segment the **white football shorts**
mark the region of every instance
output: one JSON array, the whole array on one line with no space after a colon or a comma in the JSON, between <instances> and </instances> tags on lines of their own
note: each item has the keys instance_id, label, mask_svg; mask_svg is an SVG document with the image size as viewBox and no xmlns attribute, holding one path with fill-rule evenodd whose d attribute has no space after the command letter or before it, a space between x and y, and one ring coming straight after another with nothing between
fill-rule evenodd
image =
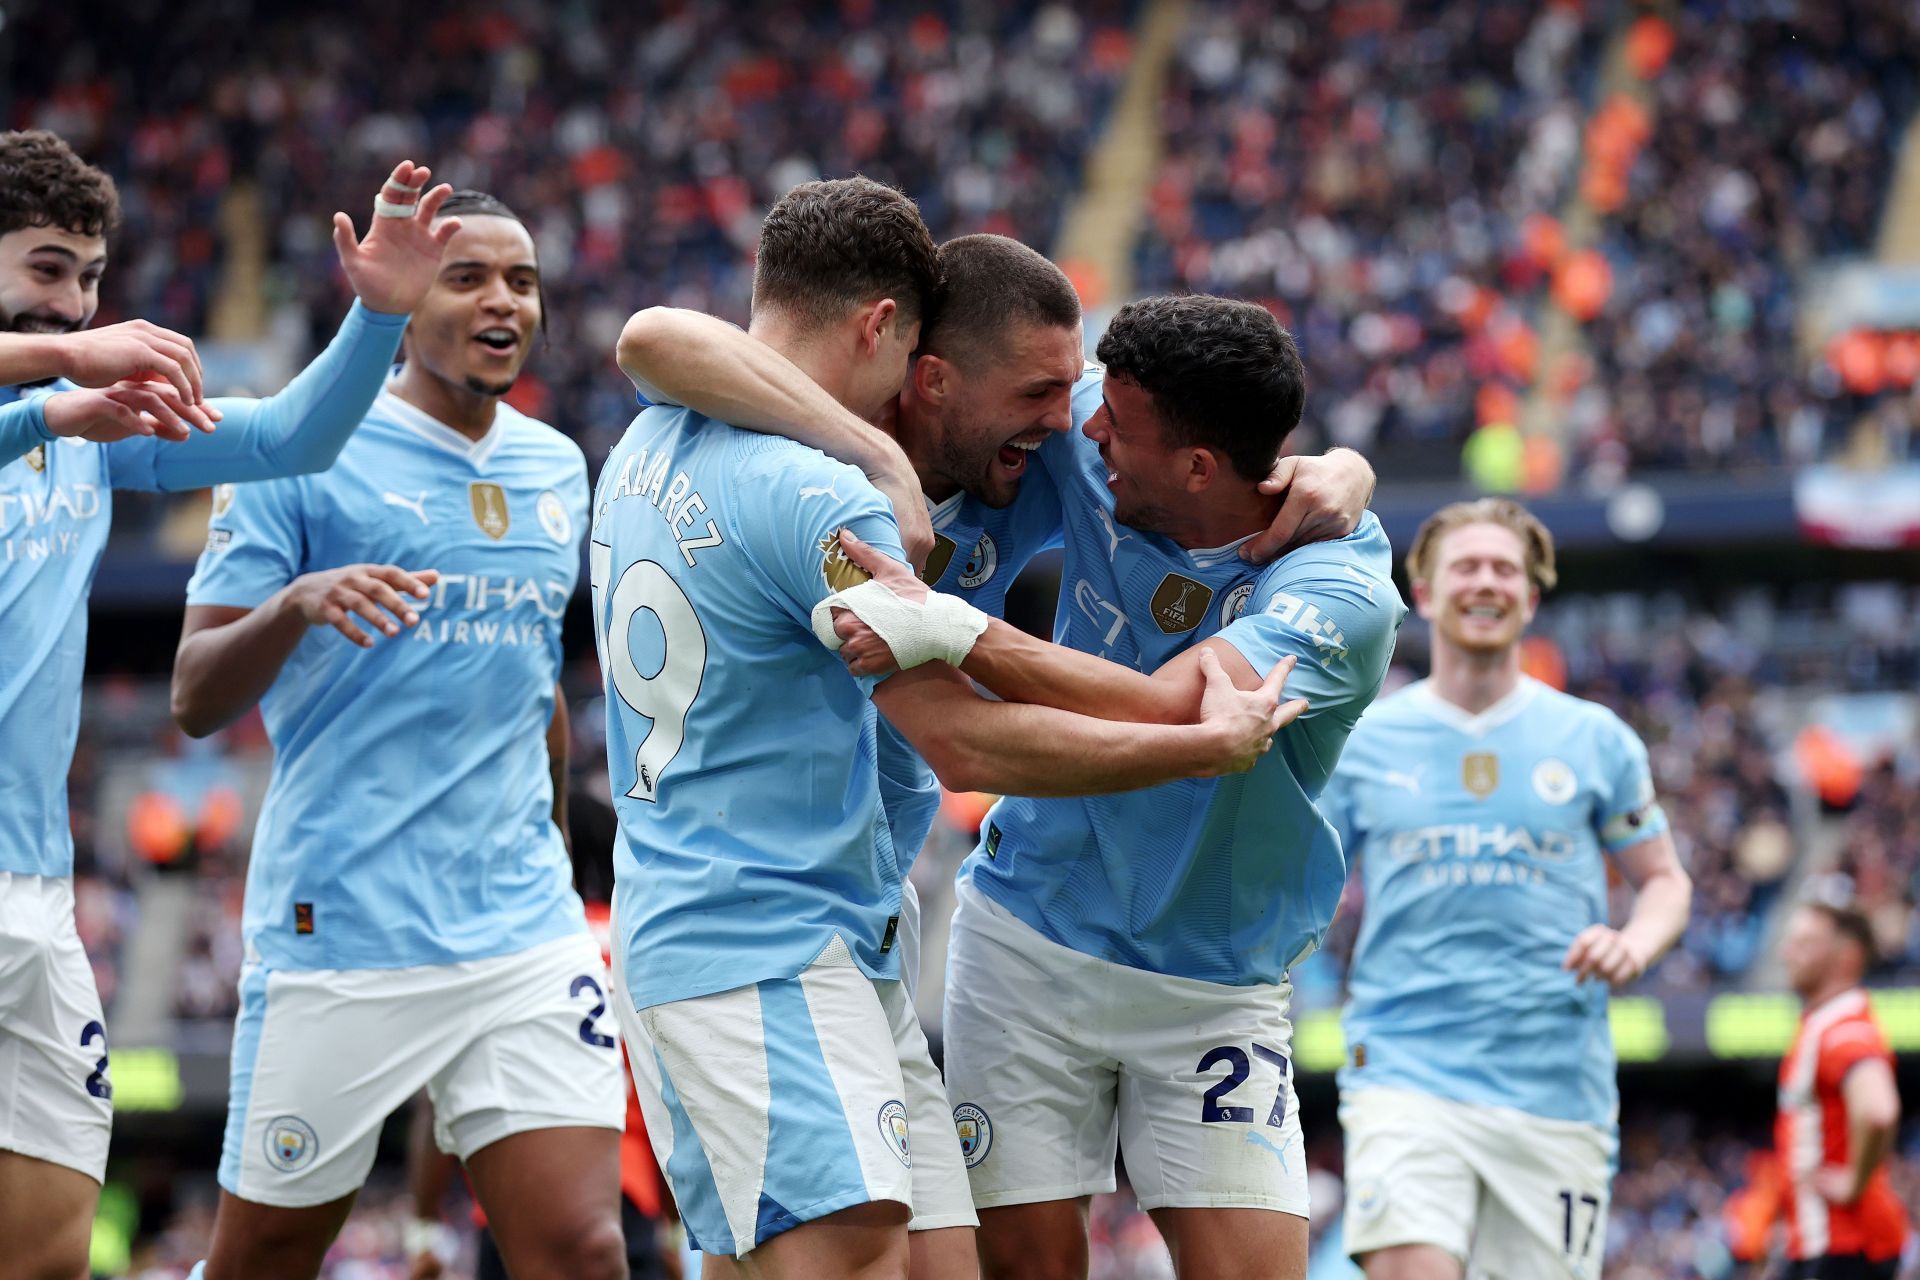
<instances>
[{"instance_id":1,"label":"white football shorts","mask_svg":"<svg viewBox=\"0 0 1920 1280\"><path fill-rule=\"evenodd\" d=\"M584 931L511 954L449 964L382 970L272 970L254 963L243 971L233 1045L229 1107L219 1178L222 1188L248 1201L291 1208L324 1204L357 1190L367 1177L384 1120L424 1086L434 1103L436 1143L462 1159L515 1133L558 1127L625 1128L625 1097L606 969L592 936Z\"/></svg>"},{"instance_id":2,"label":"white football shorts","mask_svg":"<svg viewBox=\"0 0 1920 1280\"><path fill-rule=\"evenodd\" d=\"M617 1004L648 1132L689 1233L704 1253L743 1255L784 1231L855 1205L890 1199L911 1207L910 1230L977 1225L946 1094L902 982L869 979L837 937L800 975L634 1011L625 999ZM616 985L623 990L622 955L616 948Z\"/></svg>"},{"instance_id":3,"label":"white football shorts","mask_svg":"<svg viewBox=\"0 0 1920 1280\"><path fill-rule=\"evenodd\" d=\"M1116 1146L1143 1208L1248 1207L1308 1216L1307 1167L1290 1065L1289 986L1231 986L1160 974L1088 956L1049 941L963 880L949 941L944 1023L948 1088L978 1208L1074 1198L1114 1190Z\"/></svg>"},{"instance_id":4,"label":"white football shorts","mask_svg":"<svg viewBox=\"0 0 1920 1280\"><path fill-rule=\"evenodd\" d=\"M0 872L0 1148L76 1170L99 1182L104 1180L111 1130L112 1105L106 1033L93 973L75 926L73 883L67 878Z\"/></svg>"},{"instance_id":5,"label":"white football shorts","mask_svg":"<svg viewBox=\"0 0 1920 1280\"><path fill-rule=\"evenodd\" d=\"M1462 1261L1471 1280L1598 1280L1603 1259L1615 1143L1611 1134L1595 1125L1540 1117L1511 1108L1465 1103L1396 1087L1373 1087L1347 1092L1338 1110L1345 1138L1346 1195L1343 1226L1347 1251L1355 1257L1395 1245L1426 1244L1442 1248Z\"/></svg>"}]
</instances>

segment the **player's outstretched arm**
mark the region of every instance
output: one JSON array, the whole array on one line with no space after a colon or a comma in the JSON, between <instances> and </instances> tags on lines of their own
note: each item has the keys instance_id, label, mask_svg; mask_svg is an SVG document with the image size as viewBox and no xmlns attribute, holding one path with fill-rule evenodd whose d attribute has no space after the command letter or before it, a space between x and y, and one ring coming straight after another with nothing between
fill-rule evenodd
<instances>
[{"instance_id":1,"label":"player's outstretched arm","mask_svg":"<svg viewBox=\"0 0 1920 1280\"><path fill-rule=\"evenodd\" d=\"M861 469L890 502L901 530L903 548L916 566L923 565L934 540L919 481L902 448L887 432L857 417L778 351L724 320L688 309L654 307L635 313L625 325L617 345L617 362L643 396L653 402L680 405L706 416L752 431L783 435Z\"/></svg>"},{"instance_id":2,"label":"player's outstretched arm","mask_svg":"<svg viewBox=\"0 0 1920 1280\"><path fill-rule=\"evenodd\" d=\"M1305 704L1297 700L1281 702L1281 688L1292 664L1282 664L1252 692L1237 689L1210 654L1200 662L1207 688L1199 722L1191 725L1125 724L1047 708L984 699L951 667L934 662L889 678L874 689L874 704L922 754L948 789L1047 797L1091 795L1127 791L1182 778L1215 776L1247 770L1270 748L1272 735L1300 714Z\"/></svg>"},{"instance_id":3,"label":"player's outstretched arm","mask_svg":"<svg viewBox=\"0 0 1920 1280\"><path fill-rule=\"evenodd\" d=\"M1604 924L1590 925L1575 938L1563 960L1563 967L1581 980L1597 978L1617 988L1637 980L1680 939L1689 918L1692 889L1690 878L1679 860L1670 833L1662 832L1613 854L1615 863L1635 891L1634 905L1627 921L1618 931Z\"/></svg>"},{"instance_id":4,"label":"player's outstretched arm","mask_svg":"<svg viewBox=\"0 0 1920 1280\"><path fill-rule=\"evenodd\" d=\"M369 234L356 240L348 215L336 212L334 238L342 266L356 294L356 301L330 345L280 392L264 399L224 398L211 402L225 415L218 432L194 436L178 448L160 448L151 440L123 441L110 456L115 487L177 490L323 471L332 464L384 385L408 318L434 280L443 247L460 226L457 217L434 222L438 209L452 190L444 184L420 195L431 171L403 161L383 185Z\"/></svg>"},{"instance_id":5,"label":"player's outstretched arm","mask_svg":"<svg viewBox=\"0 0 1920 1280\"><path fill-rule=\"evenodd\" d=\"M142 320L134 320L66 334L0 334L0 387L62 377L82 387L102 388L124 380L161 379L172 384L186 403L199 404L204 398L203 370L191 338Z\"/></svg>"},{"instance_id":6,"label":"player's outstretched arm","mask_svg":"<svg viewBox=\"0 0 1920 1280\"><path fill-rule=\"evenodd\" d=\"M331 626L361 648L371 648L374 642L358 624L361 620L390 640L419 621L417 610L400 593L425 600L439 573L432 569L408 572L395 566L363 564L305 574L292 580L255 609L193 603L187 607L171 683L171 712L178 726L191 737L204 737L232 723L263 696L311 626Z\"/></svg>"},{"instance_id":7,"label":"player's outstretched arm","mask_svg":"<svg viewBox=\"0 0 1920 1280\"><path fill-rule=\"evenodd\" d=\"M1240 557L1253 564L1266 564L1288 552L1314 542L1341 539L1354 531L1372 499L1376 482L1375 471L1363 456L1352 449L1337 447L1322 455L1279 458L1270 476L1258 485L1261 492L1269 495L1286 494L1283 504L1270 526L1241 546Z\"/></svg>"}]
</instances>

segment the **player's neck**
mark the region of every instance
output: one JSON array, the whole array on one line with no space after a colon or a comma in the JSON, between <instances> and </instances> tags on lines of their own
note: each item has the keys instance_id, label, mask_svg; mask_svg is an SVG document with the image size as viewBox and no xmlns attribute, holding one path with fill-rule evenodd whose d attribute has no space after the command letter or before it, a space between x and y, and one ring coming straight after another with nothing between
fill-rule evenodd
<instances>
[{"instance_id":1,"label":"player's neck","mask_svg":"<svg viewBox=\"0 0 1920 1280\"><path fill-rule=\"evenodd\" d=\"M1234 485L1208 489L1202 500L1189 504L1186 510L1162 513L1164 526L1156 530L1186 550L1218 548L1251 536L1267 528L1278 513L1282 499L1261 494L1255 485Z\"/></svg>"},{"instance_id":2,"label":"player's neck","mask_svg":"<svg viewBox=\"0 0 1920 1280\"><path fill-rule=\"evenodd\" d=\"M1804 1011L1810 1012L1849 992L1859 985L1857 980L1845 974L1837 974L1829 977L1818 986L1803 996Z\"/></svg>"},{"instance_id":3,"label":"player's neck","mask_svg":"<svg viewBox=\"0 0 1920 1280\"><path fill-rule=\"evenodd\" d=\"M784 312L769 309L755 316L748 328L748 333L783 355L844 407L851 409L848 398L853 382L853 368L845 354L833 350L830 344L819 340L819 335L805 327Z\"/></svg>"},{"instance_id":4,"label":"player's neck","mask_svg":"<svg viewBox=\"0 0 1920 1280\"><path fill-rule=\"evenodd\" d=\"M1518 645L1491 652L1464 650L1439 639L1434 647L1428 687L1438 697L1473 715L1480 714L1513 693L1522 678Z\"/></svg>"},{"instance_id":5,"label":"player's neck","mask_svg":"<svg viewBox=\"0 0 1920 1280\"><path fill-rule=\"evenodd\" d=\"M499 398L457 385L435 375L415 362L404 363L390 388L396 396L476 442L491 429Z\"/></svg>"}]
</instances>

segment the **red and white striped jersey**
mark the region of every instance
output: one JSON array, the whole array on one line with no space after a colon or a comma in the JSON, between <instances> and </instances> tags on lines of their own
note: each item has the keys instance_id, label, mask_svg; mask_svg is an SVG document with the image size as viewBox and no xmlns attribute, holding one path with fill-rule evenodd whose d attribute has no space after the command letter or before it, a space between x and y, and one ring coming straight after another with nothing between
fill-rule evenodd
<instances>
[{"instance_id":1,"label":"red and white striped jersey","mask_svg":"<svg viewBox=\"0 0 1920 1280\"><path fill-rule=\"evenodd\" d=\"M1826 1201L1811 1184L1814 1172L1823 1165L1847 1165L1850 1142L1842 1085L1847 1073L1863 1060L1878 1059L1892 1065L1893 1057L1864 992L1856 987L1807 1010L1780 1071L1776 1145L1789 1181L1787 1198L1788 1254L1794 1260L1860 1254L1876 1260L1898 1255L1907 1234L1907 1214L1890 1185L1885 1165L1874 1172L1861 1199L1850 1206Z\"/></svg>"}]
</instances>

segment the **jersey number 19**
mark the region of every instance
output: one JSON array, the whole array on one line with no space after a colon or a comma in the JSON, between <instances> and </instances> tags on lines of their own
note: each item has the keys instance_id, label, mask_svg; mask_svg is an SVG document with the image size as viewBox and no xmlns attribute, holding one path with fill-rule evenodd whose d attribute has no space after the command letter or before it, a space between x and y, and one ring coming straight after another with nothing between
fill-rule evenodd
<instances>
[{"instance_id":1,"label":"jersey number 19","mask_svg":"<svg viewBox=\"0 0 1920 1280\"><path fill-rule=\"evenodd\" d=\"M597 541L590 544L590 577L601 668L611 674L612 687L629 709L653 722L635 751L635 782L627 796L655 803L662 774L684 745L686 718L701 687L707 655L705 632L686 594L664 567L650 560L636 561L623 571L609 598L607 579L611 571L611 547ZM664 649L651 675L644 673L634 655L631 632L635 616L643 610L652 614L660 629Z\"/></svg>"}]
</instances>

